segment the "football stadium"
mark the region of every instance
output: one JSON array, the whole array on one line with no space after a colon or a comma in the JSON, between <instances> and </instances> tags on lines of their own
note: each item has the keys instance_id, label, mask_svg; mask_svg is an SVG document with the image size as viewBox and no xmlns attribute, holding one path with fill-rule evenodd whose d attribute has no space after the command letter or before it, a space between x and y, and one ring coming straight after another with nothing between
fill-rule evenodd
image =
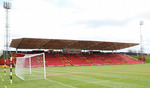
<instances>
[{"instance_id":1,"label":"football stadium","mask_svg":"<svg viewBox=\"0 0 150 88\"><path fill-rule=\"evenodd\" d=\"M149 61L150 59L148 55L146 58L146 63L133 57L122 53L104 52L101 50L115 50L134 46L139 44L135 43L129 43L111 42L97 41L69 40L55 39L23 38L18 39L13 39L11 43L11 47L18 49L33 49L32 51L25 51L19 52L21 51L12 52L11 57L7 59L6 64L7 65L6 70L6 75L3 74L4 70L3 66L4 64L4 59L0 59L1 65L0 73L1 79L1 88L7 87L8 88L65 88L92 88L90 87L97 88L149 88L150 84L149 85L150 72L149 68L150 66ZM10 82L9 68L10 64L10 58L12 58L12 85ZM33 50L35 49L48 49L47 52L40 50L41 51Z\"/></svg>"},{"instance_id":2,"label":"football stadium","mask_svg":"<svg viewBox=\"0 0 150 88\"><path fill-rule=\"evenodd\" d=\"M44 38L38 37L34 37L30 31L26 31L33 37L15 37L10 38L9 29L9 25L8 21L9 17L8 13L11 8L11 3L7 2L3 2L3 7L6 12L6 22L5 27L6 31L4 35L4 47L0 51L0 88L150 88L150 55L144 52L143 36L142 34L141 27L144 21L140 20L140 43L134 43L129 41L127 42L110 41L106 41L102 39L94 40L96 39L90 40L85 38L85 40L81 39L67 38L69 39L42 37ZM116 52L119 50L128 49L136 46L140 46L140 52L123 52L125 51ZM52 0L54 4L54 2L59 2L59 0ZM59 6L63 6L61 1L58 7L59 8ZM114 23L109 23L112 25L117 25ZM44 33L42 30L40 30L41 34ZM109 36L109 33L104 35ZM19 35L22 36L21 31ZM14 0L15 3L18 0ZM114 34L119 37L121 36ZM67 6L71 6L66 4L65 4ZM16 36L18 36L16 32ZM84 34L80 33L84 36ZM112 37L113 39L116 37ZM48 4L43 4L46 5ZM65 25L61 26L62 27ZM54 29L50 30L51 31Z\"/></svg>"}]
</instances>

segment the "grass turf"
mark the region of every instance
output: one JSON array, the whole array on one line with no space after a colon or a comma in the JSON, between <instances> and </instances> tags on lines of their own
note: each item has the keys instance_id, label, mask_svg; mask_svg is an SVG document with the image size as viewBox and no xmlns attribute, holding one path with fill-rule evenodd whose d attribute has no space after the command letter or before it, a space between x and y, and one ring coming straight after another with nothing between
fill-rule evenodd
<instances>
[{"instance_id":1,"label":"grass turf","mask_svg":"<svg viewBox=\"0 0 150 88\"><path fill-rule=\"evenodd\" d=\"M32 80L24 81L15 76L14 69L13 70L13 82L12 86L9 82L9 70L7 70L7 74L5 77L3 74L3 68L0 68L0 88L43 88L150 88L150 65L149 63L147 64L128 65L114 65L96 66L81 66L63 67L48 67L46 68L47 72L47 79Z\"/></svg>"}]
</instances>

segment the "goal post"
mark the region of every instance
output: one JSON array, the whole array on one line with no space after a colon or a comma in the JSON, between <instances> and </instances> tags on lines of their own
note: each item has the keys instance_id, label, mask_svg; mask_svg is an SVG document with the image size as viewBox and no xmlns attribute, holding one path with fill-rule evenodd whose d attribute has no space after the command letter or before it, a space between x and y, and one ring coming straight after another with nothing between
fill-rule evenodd
<instances>
[{"instance_id":1,"label":"goal post","mask_svg":"<svg viewBox=\"0 0 150 88\"><path fill-rule=\"evenodd\" d=\"M16 76L22 79L23 80L30 80L41 79L46 78L46 74L45 61L45 53L42 53L38 54L25 54L25 56L23 57L16 57L16 61L15 72Z\"/></svg>"}]
</instances>

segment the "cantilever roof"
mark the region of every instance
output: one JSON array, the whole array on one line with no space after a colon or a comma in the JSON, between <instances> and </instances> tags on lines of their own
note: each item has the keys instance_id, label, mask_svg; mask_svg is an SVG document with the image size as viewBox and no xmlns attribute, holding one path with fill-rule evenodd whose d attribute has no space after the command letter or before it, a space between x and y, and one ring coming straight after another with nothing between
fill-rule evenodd
<instances>
[{"instance_id":1,"label":"cantilever roof","mask_svg":"<svg viewBox=\"0 0 150 88\"><path fill-rule=\"evenodd\" d=\"M75 40L71 40L55 39L48 39L32 38L21 38L19 39L13 39L11 43L11 47L13 47L17 49L75 49L90 50L117 50L126 48L131 47L139 44L137 43L128 43L112 42L96 41L91 41Z\"/></svg>"}]
</instances>

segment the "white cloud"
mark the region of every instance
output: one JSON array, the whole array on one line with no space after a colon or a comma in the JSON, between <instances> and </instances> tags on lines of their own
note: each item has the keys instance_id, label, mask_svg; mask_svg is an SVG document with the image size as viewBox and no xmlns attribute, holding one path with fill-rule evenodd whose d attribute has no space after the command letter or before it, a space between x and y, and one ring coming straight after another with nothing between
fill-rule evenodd
<instances>
[{"instance_id":1,"label":"white cloud","mask_svg":"<svg viewBox=\"0 0 150 88\"><path fill-rule=\"evenodd\" d=\"M150 10L148 2L150 1L147 0L70 0L75 4L79 6L80 8L81 10L82 8L83 13L82 17L86 19L88 18L89 19L108 19L119 20L123 20L127 18L130 18L137 15L137 14L149 11Z\"/></svg>"},{"instance_id":2,"label":"white cloud","mask_svg":"<svg viewBox=\"0 0 150 88\"><path fill-rule=\"evenodd\" d=\"M142 28L143 30L144 43L146 48L150 47L149 46L149 33L150 25L149 27L150 20L143 17L144 16L139 16L139 14L150 12L149 0L65 0L66 4L67 2L67 7L64 3L60 3L59 4L60 0L54 0L54 2L53 3L49 1L43 0L13 0L12 3L12 8L10 12L10 22L11 38L30 37L51 38L72 39L93 40L104 41L125 42L134 42L138 43L139 41L139 22L141 19L145 22ZM90 21L92 20L103 20L107 22L107 20L111 20L111 22L116 22L115 25L109 25L109 22L107 25L103 25L95 27L89 27L89 24L87 24L86 21ZM5 14L3 8L0 7L0 16L2 20L0 22L0 27L4 30L5 22ZM3 33L1 29L0 35L1 37L0 42L3 42ZM119 22L123 22L125 21L127 22L123 25L119 25ZM2 48L4 44L0 43L0 48ZM76 23L81 22L81 21L86 23L79 24ZM146 52L150 52L148 49L145 49ZM60 4L64 4L64 5L59 6ZM118 25L116 25L117 23L118 21ZM98 25L100 24L95 24Z\"/></svg>"}]
</instances>

